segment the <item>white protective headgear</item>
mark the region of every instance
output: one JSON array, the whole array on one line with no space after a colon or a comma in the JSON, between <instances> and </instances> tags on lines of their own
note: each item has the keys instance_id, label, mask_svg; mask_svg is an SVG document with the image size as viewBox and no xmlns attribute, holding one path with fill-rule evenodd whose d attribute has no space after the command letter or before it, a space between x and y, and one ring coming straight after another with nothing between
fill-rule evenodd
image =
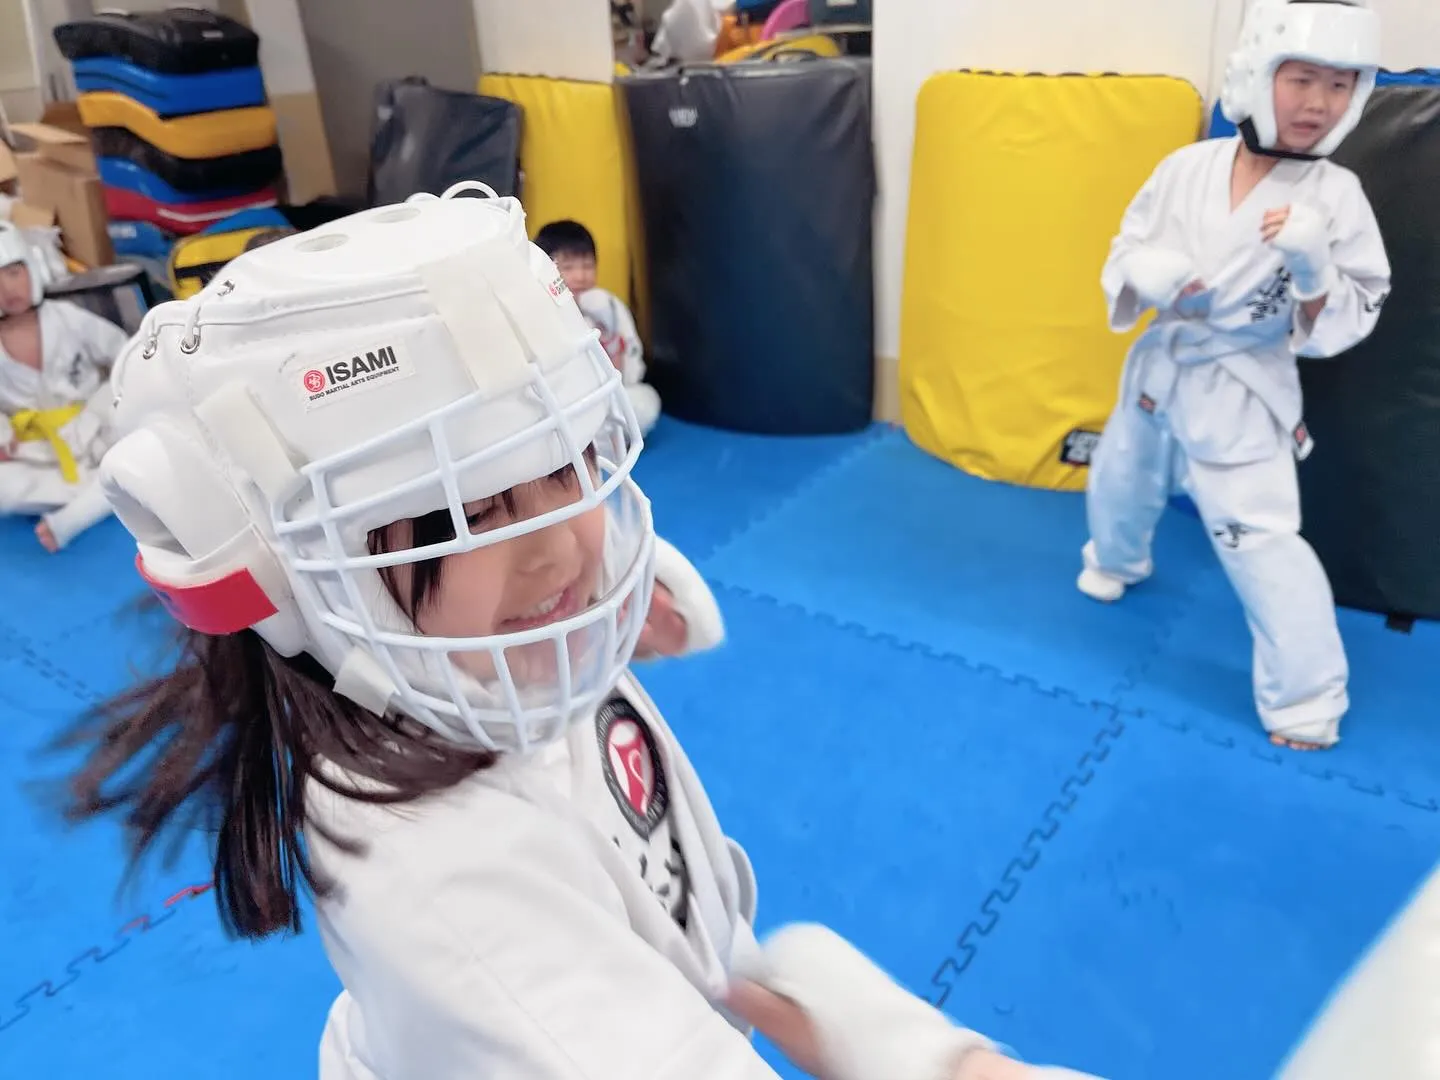
<instances>
[{"instance_id":1,"label":"white protective headgear","mask_svg":"<svg viewBox=\"0 0 1440 1080\"><path fill-rule=\"evenodd\" d=\"M46 287L50 282L50 274L44 258L19 227L8 221L0 221L0 268L19 263L25 265L30 275L31 287L31 306L38 306L43 300Z\"/></svg>"},{"instance_id":2,"label":"white protective headgear","mask_svg":"<svg viewBox=\"0 0 1440 1080\"><path fill-rule=\"evenodd\" d=\"M1240 40L1229 59L1221 94L1221 109L1226 118L1238 126L1247 143L1254 152L1307 159L1329 157L1358 124L1374 88L1380 64L1380 28L1378 15L1362 0L1253 0L1242 26ZM1276 151L1278 128L1274 107L1274 82L1277 69L1288 60L1308 61L1323 66L1359 72L1356 87L1347 112L1323 140L1303 154Z\"/></svg>"},{"instance_id":3,"label":"white protective headgear","mask_svg":"<svg viewBox=\"0 0 1440 1080\"><path fill-rule=\"evenodd\" d=\"M521 204L470 181L445 192L367 211L243 254L192 299L156 306L118 361L113 376L120 441L102 461L102 482L119 518L137 540L139 571L180 622L219 635L252 627L282 655L311 654L335 677L335 691L371 709L406 714L461 745L521 751L560 736L571 717L609 695L631 656L651 600L654 543L649 504L629 475L642 441L618 373L546 255L527 241ZM575 611L553 624L477 637L422 637L386 589L380 570L470 551L538 531L603 507L603 579L574 589ZM574 467L579 501L487 531L471 531L465 505ZM453 538L413 549L369 553L370 531L437 511L448 511ZM465 189L483 190L485 198L454 198Z\"/></svg>"}]
</instances>

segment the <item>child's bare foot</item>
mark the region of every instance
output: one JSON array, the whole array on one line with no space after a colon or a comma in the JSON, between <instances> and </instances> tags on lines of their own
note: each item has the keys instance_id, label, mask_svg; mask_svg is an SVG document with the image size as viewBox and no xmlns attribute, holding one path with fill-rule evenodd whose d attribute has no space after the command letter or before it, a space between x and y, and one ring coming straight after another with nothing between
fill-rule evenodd
<instances>
[{"instance_id":1,"label":"child's bare foot","mask_svg":"<svg viewBox=\"0 0 1440 1080\"><path fill-rule=\"evenodd\" d=\"M56 553L61 549L49 525L42 520L36 525L35 532L37 539L47 552Z\"/></svg>"},{"instance_id":2,"label":"child's bare foot","mask_svg":"<svg viewBox=\"0 0 1440 1080\"><path fill-rule=\"evenodd\" d=\"M1328 745L1300 740L1290 739L1278 734L1270 734L1270 743L1279 747L1300 751L1317 751L1331 749Z\"/></svg>"}]
</instances>

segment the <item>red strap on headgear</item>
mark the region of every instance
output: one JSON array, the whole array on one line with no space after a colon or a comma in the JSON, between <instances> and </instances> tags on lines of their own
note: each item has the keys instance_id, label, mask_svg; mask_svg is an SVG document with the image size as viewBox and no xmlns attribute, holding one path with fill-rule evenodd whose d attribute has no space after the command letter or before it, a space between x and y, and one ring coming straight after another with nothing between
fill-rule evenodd
<instances>
[{"instance_id":1,"label":"red strap on headgear","mask_svg":"<svg viewBox=\"0 0 1440 1080\"><path fill-rule=\"evenodd\" d=\"M190 586L177 586L161 583L148 574L142 557L137 553L136 566L141 577L156 594L172 616L184 626L202 633L220 635L235 633L253 626L278 613L277 608L248 570L237 570L215 580Z\"/></svg>"}]
</instances>

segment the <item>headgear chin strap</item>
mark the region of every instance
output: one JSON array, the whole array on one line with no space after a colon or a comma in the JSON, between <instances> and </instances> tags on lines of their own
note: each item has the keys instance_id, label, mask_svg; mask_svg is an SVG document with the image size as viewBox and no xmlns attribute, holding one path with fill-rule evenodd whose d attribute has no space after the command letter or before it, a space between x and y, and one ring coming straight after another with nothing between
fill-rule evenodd
<instances>
[{"instance_id":1,"label":"headgear chin strap","mask_svg":"<svg viewBox=\"0 0 1440 1080\"><path fill-rule=\"evenodd\" d=\"M1310 161L1319 160L1321 155L1311 152L1300 152L1262 145L1253 120L1248 118L1237 124L1237 129L1246 147L1253 153L1264 156L1287 160Z\"/></svg>"},{"instance_id":2,"label":"headgear chin strap","mask_svg":"<svg viewBox=\"0 0 1440 1080\"><path fill-rule=\"evenodd\" d=\"M1374 88L1380 62L1379 18L1364 0L1254 0L1247 12L1237 46L1229 58L1221 96L1222 113L1236 125L1248 149L1261 155L1305 161L1328 157L1357 126ZM1286 61L1305 61L1325 67L1357 71L1357 81L1349 106L1332 131L1306 152L1290 151L1277 146L1279 135L1274 103L1276 72Z\"/></svg>"}]
</instances>

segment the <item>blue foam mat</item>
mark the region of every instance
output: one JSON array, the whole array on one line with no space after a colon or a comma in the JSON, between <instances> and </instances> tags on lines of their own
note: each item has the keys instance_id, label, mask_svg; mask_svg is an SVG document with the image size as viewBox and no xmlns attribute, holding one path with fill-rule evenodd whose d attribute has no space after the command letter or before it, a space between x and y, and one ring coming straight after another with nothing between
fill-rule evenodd
<instances>
[{"instance_id":1,"label":"blue foam mat","mask_svg":"<svg viewBox=\"0 0 1440 1080\"><path fill-rule=\"evenodd\" d=\"M785 440L734 436L663 420L639 468L660 528L715 579L731 638L718 652L638 669L704 774L723 820L749 847L759 870L761 928L797 917L830 922L951 1013L1036 1059L1087 1068L1112 1079L1265 1078L1329 989L1435 860L1440 816L1425 797L1440 741L1424 720L1433 715L1440 628L1422 625L1409 638L1381 630L1378 620L1342 613L1357 703L1340 749L1324 755L1285 754L1266 745L1249 708L1246 632L1195 519L1173 513L1162 526L1157 577L1112 608L1078 602L1072 584L1084 531L1080 498L983 484L929 460L883 428L850 438ZM192 845L172 868L150 866L117 898L123 849L113 824L67 831L29 786L71 762L35 754L81 707L154 665L165 617L121 614L141 592L128 539L112 520L53 558L40 551L27 521L0 522L0 786L0 867L0 1075L141 1078L176 1069L198 1077L314 1077L316 1043L336 987L315 934L253 947L224 941L209 896L164 902L206 874L202 851Z\"/></svg>"},{"instance_id":2,"label":"blue foam mat","mask_svg":"<svg viewBox=\"0 0 1440 1080\"><path fill-rule=\"evenodd\" d=\"M117 255L163 260L167 258L175 241L175 236L150 222L111 221L108 226L108 232Z\"/></svg>"},{"instance_id":3,"label":"blue foam mat","mask_svg":"<svg viewBox=\"0 0 1440 1080\"><path fill-rule=\"evenodd\" d=\"M135 550L133 541L114 517L81 534L60 557L47 554L34 537L34 520L0 516L0 550L4 555L0 583L6 602L0 609L0 625L34 642L48 642L77 627L114 618L146 591L134 569ZM69 670L84 669L88 658L60 652L54 659Z\"/></svg>"},{"instance_id":4,"label":"blue foam mat","mask_svg":"<svg viewBox=\"0 0 1440 1080\"><path fill-rule=\"evenodd\" d=\"M93 57L74 61L72 66L77 86L82 92L106 91L121 94L149 108L162 118L167 118L265 104L267 96L259 67L241 68L187 75L156 72L114 57Z\"/></svg>"},{"instance_id":5,"label":"blue foam mat","mask_svg":"<svg viewBox=\"0 0 1440 1080\"><path fill-rule=\"evenodd\" d=\"M1154 725L1129 722L1101 771L1047 845L946 1002L960 1013L996 1003L993 1035L1023 1049L1032 1060L1061 1060L1114 1080L1268 1078L1334 986L1433 866L1440 843L1440 815L1353 793L1344 784L1317 782L1254 757Z\"/></svg>"},{"instance_id":6,"label":"blue foam mat","mask_svg":"<svg viewBox=\"0 0 1440 1080\"><path fill-rule=\"evenodd\" d=\"M1112 722L1114 713L1062 695L1037 695L1031 687L911 648L889 645L767 600L724 589L717 595L727 616L731 645L717 652L638 669L707 781L721 819L748 848L761 882L761 928L798 919L823 920L862 944L910 986L923 990L945 958L945 945L975 913L1034 824L1035 808L1046 805Z\"/></svg>"},{"instance_id":7,"label":"blue foam mat","mask_svg":"<svg viewBox=\"0 0 1440 1080\"><path fill-rule=\"evenodd\" d=\"M636 471L638 481L654 505L657 531L695 561L712 551L716 545L743 531L751 522L826 467L863 448L888 430L880 425L860 434L802 438L787 438L733 434L663 417L649 436Z\"/></svg>"},{"instance_id":8,"label":"blue foam mat","mask_svg":"<svg viewBox=\"0 0 1440 1080\"><path fill-rule=\"evenodd\" d=\"M1085 535L1083 496L1017 488L980 481L922 453L897 431L871 441L821 476L769 516L703 562L703 570L719 580L1011 674L1023 674L1091 700L1107 701L1134 678L1188 594L1191 571L1214 559L1206 536L1193 519L1178 514L1157 539L1156 559L1170 570L1131 603L1109 609L1086 599L1074 587Z\"/></svg>"},{"instance_id":9,"label":"blue foam mat","mask_svg":"<svg viewBox=\"0 0 1440 1080\"><path fill-rule=\"evenodd\" d=\"M243 188L230 187L194 192L181 191L144 167L124 158L100 157L97 161L100 178L106 185L134 193L163 204L181 206L215 200L238 197L254 193Z\"/></svg>"},{"instance_id":10,"label":"blue foam mat","mask_svg":"<svg viewBox=\"0 0 1440 1080\"><path fill-rule=\"evenodd\" d=\"M1182 730L1193 729L1211 740L1242 743L1252 752L1285 760L1304 770L1322 772L1362 790L1440 811L1440 740L1435 723L1440 707L1440 625L1422 622L1408 635L1388 629L1380 616L1340 609L1338 618L1351 669L1351 710L1342 724L1340 745L1325 754L1294 756L1255 741L1256 720L1250 694L1251 645L1243 614L1217 565L1182 570L1197 575L1196 600L1173 626L1162 653L1155 658L1141 684L1123 689L1116 700L1127 710L1138 710L1162 724ZM1148 583L1123 598L1121 607L1142 594ZM1157 576L1177 572L1177 568L1157 567Z\"/></svg>"}]
</instances>

